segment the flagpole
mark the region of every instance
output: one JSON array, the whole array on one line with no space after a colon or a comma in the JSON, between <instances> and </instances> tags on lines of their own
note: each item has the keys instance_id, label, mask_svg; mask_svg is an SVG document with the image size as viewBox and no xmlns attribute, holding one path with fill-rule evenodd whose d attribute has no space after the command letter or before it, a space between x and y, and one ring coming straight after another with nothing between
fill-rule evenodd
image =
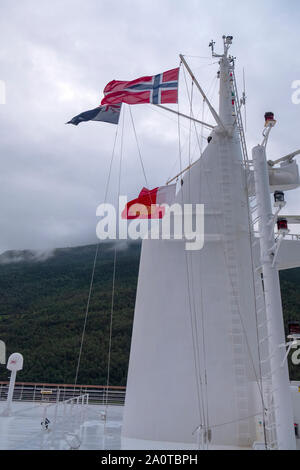
<instances>
[{"instance_id":1,"label":"flagpole","mask_svg":"<svg viewBox=\"0 0 300 470\"><path fill-rule=\"evenodd\" d=\"M216 127L192 117L187 115L171 109L167 107L157 104L154 105L157 106L163 109L173 113L182 117L184 117L202 125L210 129L214 129Z\"/></svg>"},{"instance_id":2,"label":"flagpole","mask_svg":"<svg viewBox=\"0 0 300 470\"><path fill-rule=\"evenodd\" d=\"M193 81L197 87L208 106L213 116L216 121L223 129L226 132L225 126L224 125L218 114L211 104L203 90L192 72L183 55L179 53L179 56L184 65L189 73Z\"/></svg>"}]
</instances>

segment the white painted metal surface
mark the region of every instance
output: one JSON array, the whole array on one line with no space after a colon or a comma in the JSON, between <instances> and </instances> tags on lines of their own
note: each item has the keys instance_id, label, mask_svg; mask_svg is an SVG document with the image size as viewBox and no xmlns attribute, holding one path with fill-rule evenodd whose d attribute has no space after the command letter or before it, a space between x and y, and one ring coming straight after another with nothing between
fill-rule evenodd
<instances>
[{"instance_id":1,"label":"white painted metal surface","mask_svg":"<svg viewBox=\"0 0 300 470\"><path fill-rule=\"evenodd\" d=\"M69 427L62 426L60 434L58 429L54 432L53 425L55 418L55 408L53 405L48 411L48 417L50 422L47 430L43 429L41 422L44 415L45 409L48 405L44 403L37 404L25 402L13 402L12 407L12 414L8 417L0 417L0 450L38 450L57 449L59 450L70 449L72 444L80 444L79 450L108 449L120 449L121 445L120 437L123 411L123 407L117 406L108 406L107 420L104 422L101 418L101 413L105 407L98 405L91 405L87 407L85 419L81 424L78 420L78 416L74 415L74 419ZM0 413L4 404L0 402Z\"/></svg>"},{"instance_id":2,"label":"white painted metal surface","mask_svg":"<svg viewBox=\"0 0 300 470\"><path fill-rule=\"evenodd\" d=\"M272 395L274 402L275 427L276 429L278 449L295 450L295 437L294 432L292 402L289 384L288 366L285 360L285 349L281 345L285 344L285 337L283 319L279 278L277 267L273 265L274 248L275 240L272 223L273 218L269 187L269 181L265 147L263 146L257 146L253 150L254 173L260 232L260 254L263 276L266 307L267 330L271 369L271 377Z\"/></svg>"},{"instance_id":3,"label":"white painted metal surface","mask_svg":"<svg viewBox=\"0 0 300 470\"><path fill-rule=\"evenodd\" d=\"M108 387L102 386L80 385L42 383L19 383L17 382L14 387L13 400L15 401L19 400L21 401L38 402L42 401L50 403L55 402L58 400L64 401L82 394L89 394L89 403L94 404L123 405L125 400L125 387ZM8 382L0 382L0 401L7 399L9 384Z\"/></svg>"},{"instance_id":4,"label":"white painted metal surface","mask_svg":"<svg viewBox=\"0 0 300 470\"><path fill-rule=\"evenodd\" d=\"M77 419L76 412L69 421L70 427L52 428L57 419L58 408L43 403L33 406L14 403L13 416L0 418L0 448L7 449L69 448L94 449L176 449L195 449L200 448L231 449L261 447L262 432L258 424L264 416L264 407L271 409L274 395L278 443L280 448L294 448L292 399L296 418L300 422L299 394L296 385L290 395L286 366L276 373L282 358L277 344L285 342L280 313L278 274L263 262L266 289L274 300L266 308L273 338L270 342L275 351L272 373L271 394L261 389L262 357L265 362L262 375L270 373L268 361L268 347L263 346L258 323L265 324L265 308L259 269L253 270L255 262L252 226L249 222L247 184L233 101L235 90L232 63L226 54L220 57L220 126L214 129L211 141L200 160L191 167L177 196L177 203L205 203L205 246L200 252L185 252L185 241L144 241L141 258L122 435L121 431L123 408L109 406L107 415L103 406L89 406L84 420ZM269 200L268 173L265 172L264 190L258 181L260 196ZM266 237L262 237L262 256L268 249ZM45 416L49 417L49 426L40 428ZM266 206L260 214L261 221L270 210ZM270 318L274 308L276 320Z\"/></svg>"},{"instance_id":5,"label":"white painted metal surface","mask_svg":"<svg viewBox=\"0 0 300 470\"><path fill-rule=\"evenodd\" d=\"M298 188L300 184L299 177L299 171L298 166L295 160L288 162L284 162L280 164L280 168L267 166L269 178L270 192L274 192L275 190L284 191L292 190Z\"/></svg>"},{"instance_id":6,"label":"white painted metal surface","mask_svg":"<svg viewBox=\"0 0 300 470\"><path fill-rule=\"evenodd\" d=\"M294 234L296 235L289 234L281 241L280 247L276 261L276 265L278 270L285 270L300 267L300 235ZM260 248L258 243L254 248L254 252L255 262L257 267L261 265L260 260Z\"/></svg>"},{"instance_id":7,"label":"white painted metal surface","mask_svg":"<svg viewBox=\"0 0 300 470\"><path fill-rule=\"evenodd\" d=\"M11 414L11 407L13 396L15 385L17 371L22 370L23 366L23 356L19 353L14 353L9 356L7 364L7 369L11 371L11 373L7 398L5 409L2 411L3 415L8 416Z\"/></svg>"},{"instance_id":8,"label":"white painted metal surface","mask_svg":"<svg viewBox=\"0 0 300 470\"><path fill-rule=\"evenodd\" d=\"M211 443L205 443L205 448L228 446L236 447L251 446L256 437L255 416L262 413L262 403L258 405L253 396L253 385L258 389L257 378L259 374L258 341L256 328L254 279L260 282L259 274L252 271L250 233L247 206L247 195L240 144L232 102L232 89L231 64L226 56L221 61L220 92L220 117L229 133L225 134L219 127L212 134L212 139L201 158L184 177L184 184L177 196L177 203L205 203L205 246L200 252L186 252L182 241L143 241L133 331L122 437L125 443L130 439L148 441L179 442L196 446L197 436L196 429L201 425L204 431L211 430L212 438ZM212 242L211 234L217 235Z\"/></svg>"},{"instance_id":9,"label":"white painted metal surface","mask_svg":"<svg viewBox=\"0 0 300 470\"><path fill-rule=\"evenodd\" d=\"M106 449L111 450L120 449L146 450L150 449L175 450L197 449L197 445L170 442L144 441L140 439L123 439L121 448L121 430L124 410L122 406L109 406L107 412L107 419L105 423L101 417L104 407L100 405L90 405L87 409L86 417L81 426L68 433L67 441L63 436L55 439L51 438L52 431L50 425L48 431L43 431L41 425L41 418L44 412L45 403L18 402L12 404L12 415L8 417L0 417L0 450L18 450L62 449L70 449L70 444L76 435L75 441L80 443L79 450L99 450ZM300 382L292 382L292 392L295 423L300 423ZM213 446L213 449L233 449L238 447L220 446ZM0 402L0 413L4 406L4 402ZM297 439L297 448L300 449L300 439ZM49 415L51 425L54 416Z\"/></svg>"}]
</instances>

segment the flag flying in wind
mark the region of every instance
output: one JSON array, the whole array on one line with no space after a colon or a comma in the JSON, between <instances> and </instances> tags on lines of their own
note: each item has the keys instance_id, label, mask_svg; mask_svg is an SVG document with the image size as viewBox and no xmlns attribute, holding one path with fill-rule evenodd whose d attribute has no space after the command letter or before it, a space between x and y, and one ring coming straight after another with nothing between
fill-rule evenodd
<instances>
[{"instance_id":1,"label":"flag flying in wind","mask_svg":"<svg viewBox=\"0 0 300 470\"><path fill-rule=\"evenodd\" d=\"M122 212L122 219L161 219L165 214L165 207L159 204L166 204L170 205L174 201L176 190L176 184L173 185L158 187L154 189L150 190L144 187L137 198L133 200L128 202Z\"/></svg>"},{"instance_id":2,"label":"flag flying in wind","mask_svg":"<svg viewBox=\"0 0 300 470\"><path fill-rule=\"evenodd\" d=\"M130 104L150 103L155 104L174 103L178 103L178 85L179 67L160 74L152 76L147 76L136 79L132 81L112 81L107 84L104 90L104 97L102 100L101 104L113 104L123 102Z\"/></svg>"},{"instance_id":3,"label":"flag flying in wind","mask_svg":"<svg viewBox=\"0 0 300 470\"><path fill-rule=\"evenodd\" d=\"M121 103L119 102L113 105L108 105L100 106L94 109L87 111L83 112L80 114L72 118L67 124L72 124L77 125L81 122L86 121L99 121L106 122L114 124L118 124L121 108Z\"/></svg>"}]
</instances>

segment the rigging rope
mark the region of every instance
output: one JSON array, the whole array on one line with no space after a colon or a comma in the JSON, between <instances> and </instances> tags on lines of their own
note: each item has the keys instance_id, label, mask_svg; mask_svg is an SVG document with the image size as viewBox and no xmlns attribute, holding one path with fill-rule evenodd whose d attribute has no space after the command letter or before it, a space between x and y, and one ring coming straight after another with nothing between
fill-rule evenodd
<instances>
[{"instance_id":1,"label":"rigging rope","mask_svg":"<svg viewBox=\"0 0 300 470\"><path fill-rule=\"evenodd\" d=\"M197 400L200 422L206 425L205 408L203 399L202 388L202 383L201 374L199 368L199 353L198 346L195 335L195 329L194 325L195 317L193 307L195 308L194 296L194 292L191 286L190 277L190 271L187 253L185 249L185 262L187 281L188 301L190 317L191 329L193 351L193 355L195 372L196 384L197 396ZM180 117L178 114L178 135L179 151L180 171L182 171L182 155L181 144L180 121ZM181 184L181 188L182 208L184 203L183 198L183 189ZM178 104L178 113L179 111L179 102ZM183 181L181 178L181 182Z\"/></svg>"},{"instance_id":2,"label":"rigging rope","mask_svg":"<svg viewBox=\"0 0 300 470\"><path fill-rule=\"evenodd\" d=\"M236 298L237 309L241 324L244 338L246 342L246 346L248 350L248 352L255 377L256 382L261 396L262 402L263 404L264 402L263 393L262 391L260 382L258 378L254 362L254 358L253 358L248 339L248 337L242 316L241 317L240 307L238 302ZM232 289L233 287L233 281L229 273L226 254L225 251L225 246L223 246L223 251L225 264L227 268L227 272L229 281L231 286ZM200 144L199 139L197 139L199 147L200 153L201 154L202 154L202 150ZM215 85L217 84L217 80L215 77L214 81L214 85L213 89L215 89ZM217 224L219 226L219 222L216 216L214 215L215 220ZM206 384L206 395L207 393L207 382ZM186 78L185 76L186 86L187 84ZM211 192L211 188L209 188L210 194ZM190 100L189 96L188 94L189 102ZM264 406L263 409L264 411Z\"/></svg>"},{"instance_id":3,"label":"rigging rope","mask_svg":"<svg viewBox=\"0 0 300 470\"><path fill-rule=\"evenodd\" d=\"M187 92L189 101L190 102L191 116L194 117L193 115L192 106L191 99L192 101L192 94L190 99L188 92L188 87L186 75L185 69L183 68L184 73L184 77L186 85ZM195 132L197 139L198 144L200 151L200 155L202 154L201 151L202 146L201 145L199 139L198 131L197 130L196 124L194 121L194 126ZM192 82L192 88L194 84L194 83L193 79ZM203 129L203 126L202 127Z\"/></svg>"},{"instance_id":4,"label":"rigging rope","mask_svg":"<svg viewBox=\"0 0 300 470\"><path fill-rule=\"evenodd\" d=\"M256 370L253 356L251 350L249 342L248 337L244 323L241 313L240 306L237 298L235 298L235 301L238 313L242 328L244 338L245 338L247 348L250 360L251 366L252 364L253 371L262 401L263 403L263 391L262 391ZM231 286L231 289L234 289L233 280L229 272L229 268L224 243L225 245L224 239L222 244L223 250L223 252L225 265L227 269L226 270L229 282ZM220 222L215 214L214 216L213 216L218 227L220 223ZM209 187L210 196L213 201L212 196L211 187ZM220 232L221 234L220 228L219 226L219 234Z\"/></svg>"},{"instance_id":5,"label":"rigging rope","mask_svg":"<svg viewBox=\"0 0 300 470\"><path fill-rule=\"evenodd\" d=\"M74 388L77 384L80 366L83 346L85 336L87 320L89 311L91 297L93 286L95 272L96 266L99 250L100 244L100 240L96 245L95 255L94 255L92 271L90 280L88 297L85 311L85 315L83 328L81 338L79 353L76 370L75 378L74 383ZM106 204L109 184L111 176L112 166L114 158L116 144L118 133L119 126L117 126L115 134L112 153L110 161L109 171L107 180L106 185L104 200Z\"/></svg>"},{"instance_id":6,"label":"rigging rope","mask_svg":"<svg viewBox=\"0 0 300 470\"><path fill-rule=\"evenodd\" d=\"M250 347L248 341L248 339L245 328L243 323L242 323L243 331L244 329L244 334L246 339L247 345L254 370L255 376L259 387L259 382L257 378L256 370L254 365L254 361L251 352ZM214 215L217 225L219 225L219 222L216 216ZM224 252L224 254L227 268L227 261L225 251ZM241 317L239 305L237 305L239 314ZM211 193L211 188L209 187L210 195ZM232 285L232 280L230 277L230 282ZM200 147L200 145L198 140L199 149ZM226 249L223 246L224 250ZM261 391L260 389L260 393L262 393ZM240 320L242 321L242 319Z\"/></svg>"},{"instance_id":7,"label":"rigging rope","mask_svg":"<svg viewBox=\"0 0 300 470\"><path fill-rule=\"evenodd\" d=\"M135 126L131 109L131 106L129 106L131 120L134 132L136 142L140 161L143 173L147 187L149 188L149 187L146 174L145 169L142 158L139 144L138 140Z\"/></svg>"},{"instance_id":8,"label":"rigging rope","mask_svg":"<svg viewBox=\"0 0 300 470\"><path fill-rule=\"evenodd\" d=\"M207 96L210 101L215 94L216 87L218 80L216 76L211 80L208 90ZM200 158L202 155L203 142L200 146L199 142L199 138L207 142L207 137L203 136L203 131L206 130L202 124L201 129L201 136L196 131L197 141L195 145L195 150L198 144L200 151ZM206 108L205 117L204 114L204 110L206 103L203 99L202 110L202 121L206 120L207 115L209 111L208 107ZM176 166L178 160L178 156L174 162L167 180L168 181L170 180ZM155 107L150 109L153 109L161 114L162 114L173 121L172 117L164 114L166 113L162 113ZM188 136L185 142L182 146L182 151L188 141ZM198 119L201 111L200 109L195 118ZM183 128L188 129L186 126L181 123L180 126ZM188 89L187 85L186 76L185 77L185 81L187 89ZM189 94L187 93L189 101L190 101ZM195 130L196 128L196 123L194 122ZM184 72L185 76L185 69L183 68ZM193 156L195 152L194 149ZM181 173L181 169L179 173ZM177 121L178 124L178 118Z\"/></svg>"},{"instance_id":9,"label":"rigging rope","mask_svg":"<svg viewBox=\"0 0 300 470\"><path fill-rule=\"evenodd\" d=\"M194 58L207 59L211 60L212 59L210 55L210 57L202 56L191 55L183 54L184 57Z\"/></svg>"},{"instance_id":10,"label":"rigging rope","mask_svg":"<svg viewBox=\"0 0 300 470\"><path fill-rule=\"evenodd\" d=\"M253 231L251 221L251 211L248 191L247 176L247 171L245 168L243 173L244 177L244 182L247 192L247 199L248 221L248 225L250 236L250 240L251 246L250 250L252 273L252 283L255 296L255 313L256 333L257 345L259 364L259 374L261 391L260 396L261 394L261 399L263 411L263 422L264 440L266 449L268 444L267 441L266 423L265 412L266 408L264 396L263 392L264 388L263 385L263 379L261 362L262 360L260 348L259 329L258 315L257 302L257 292L255 278L255 270L254 261L252 248L254 243L253 238Z\"/></svg>"},{"instance_id":11,"label":"rigging rope","mask_svg":"<svg viewBox=\"0 0 300 470\"><path fill-rule=\"evenodd\" d=\"M199 266L199 270L200 298L200 308L201 316L202 338L202 352L203 356L204 378L204 385L206 405L207 429L210 429L209 420L208 396L207 368L206 353L205 328L204 315L205 314L204 310L203 293L202 281L203 273L202 268L202 264L200 261ZM203 186L202 181L203 183L203 172L200 172L199 193L199 201L203 200L201 199L201 191ZM204 115L205 100L203 100L202 108L202 112ZM202 149L202 145L200 149L200 157L203 154ZM199 145L199 139L198 142ZM208 441L207 444L208 447ZM203 125L202 128L203 130Z\"/></svg>"},{"instance_id":12,"label":"rigging rope","mask_svg":"<svg viewBox=\"0 0 300 470\"><path fill-rule=\"evenodd\" d=\"M201 393L203 397L202 400L204 423L204 429L208 430L209 428L208 396L207 381L206 356L205 337L204 319L203 296L202 281L201 283L202 266L200 262L200 293L201 315L202 343L202 349L203 363L201 368L199 341L196 341L196 345L198 360L199 364L198 364L200 379ZM195 299L195 294L193 260L193 254L190 254L190 260L192 276L191 284L192 282L193 305L194 325L196 338L199 339L198 326L198 318ZM192 79L191 86L191 95L189 99L190 103L190 114L192 117L193 111L193 98L194 82ZM191 170L188 174L189 182L189 200L191 203ZM190 145L189 141L189 164L191 164ZM190 133L189 138L191 142L191 120L190 123ZM188 90L186 76L184 73L187 90ZM197 131L196 132L198 144L200 147ZM198 189L201 191L201 181ZM203 379L202 376L202 368L203 370ZM208 445L208 441L204 442Z\"/></svg>"},{"instance_id":13,"label":"rigging rope","mask_svg":"<svg viewBox=\"0 0 300 470\"><path fill-rule=\"evenodd\" d=\"M225 426L232 424L239 423L237 422L245 421L251 418L255 418L256 417L261 416L261 412L259 412L252 415L241 418L238 418L238 419L226 422L217 424L214 424L210 425L211 430L212 429ZM200 426L196 427L198 428L195 428L192 434L193 434L198 430Z\"/></svg>"},{"instance_id":14,"label":"rigging rope","mask_svg":"<svg viewBox=\"0 0 300 470\"><path fill-rule=\"evenodd\" d=\"M241 322L249 354L253 369L255 375L256 381L258 385L261 396L262 396L262 390L261 390L257 375L253 357L251 351L249 343L248 338L244 324L242 320L240 309L239 305L237 300L236 299L236 304ZM227 259L225 251L224 242L223 243L223 251L225 263L227 270L228 275L231 286L233 289L233 283L232 279L229 274ZM213 217L215 218L216 223L219 228L219 233L221 233L220 224L219 226L220 223L216 215L214 213ZM209 187L210 194L211 198L211 200L213 200L212 196L211 187Z\"/></svg>"},{"instance_id":15,"label":"rigging rope","mask_svg":"<svg viewBox=\"0 0 300 470\"><path fill-rule=\"evenodd\" d=\"M115 287L116 268L117 256L117 246L115 242L114 255L113 273L112 284L112 290L111 305L110 320L109 337L108 354L107 371L106 390L105 407L107 413L108 403L108 397L110 377L111 356L112 338L113 319L114 311ZM124 126L125 114L125 106L123 110L122 122L121 145L119 166L118 187L118 209L117 213L119 214L119 203L121 180L122 165L123 153Z\"/></svg>"}]
</instances>

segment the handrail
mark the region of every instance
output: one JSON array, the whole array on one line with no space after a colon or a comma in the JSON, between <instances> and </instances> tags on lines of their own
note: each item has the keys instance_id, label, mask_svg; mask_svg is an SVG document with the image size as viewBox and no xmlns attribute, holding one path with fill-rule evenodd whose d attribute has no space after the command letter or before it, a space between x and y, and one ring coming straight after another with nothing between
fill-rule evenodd
<instances>
[{"instance_id":1,"label":"handrail","mask_svg":"<svg viewBox=\"0 0 300 470\"><path fill-rule=\"evenodd\" d=\"M18 386L47 386L60 387L81 388L88 388L105 389L110 388L108 389L113 389L126 390L126 386L98 385L82 385L66 384L50 383L40 382L42 383L36 382L16 382L15 385ZM9 381L0 381L0 385L4 385L9 384Z\"/></svg>"},{"instance_id":2,"label":"handrail","mask_svg":"<svg viewBox=\"0 0 300 470\"><path fill-rule=\"evenodd\" d=\"M55 384L18 382L15 386L13 398L14 401L23 401L48 403L52 403L56 401L63 401L87 394L89 394L91 404L116 405L123 405L125 401L126 387L120 386L109 386L83 385L76 386L69 384ZM5 381L0 381L0 400L2 401L7 399L7 397L9 382ZM43 393L46 389L49 393Z\"/></svg>"}]
</instances>

